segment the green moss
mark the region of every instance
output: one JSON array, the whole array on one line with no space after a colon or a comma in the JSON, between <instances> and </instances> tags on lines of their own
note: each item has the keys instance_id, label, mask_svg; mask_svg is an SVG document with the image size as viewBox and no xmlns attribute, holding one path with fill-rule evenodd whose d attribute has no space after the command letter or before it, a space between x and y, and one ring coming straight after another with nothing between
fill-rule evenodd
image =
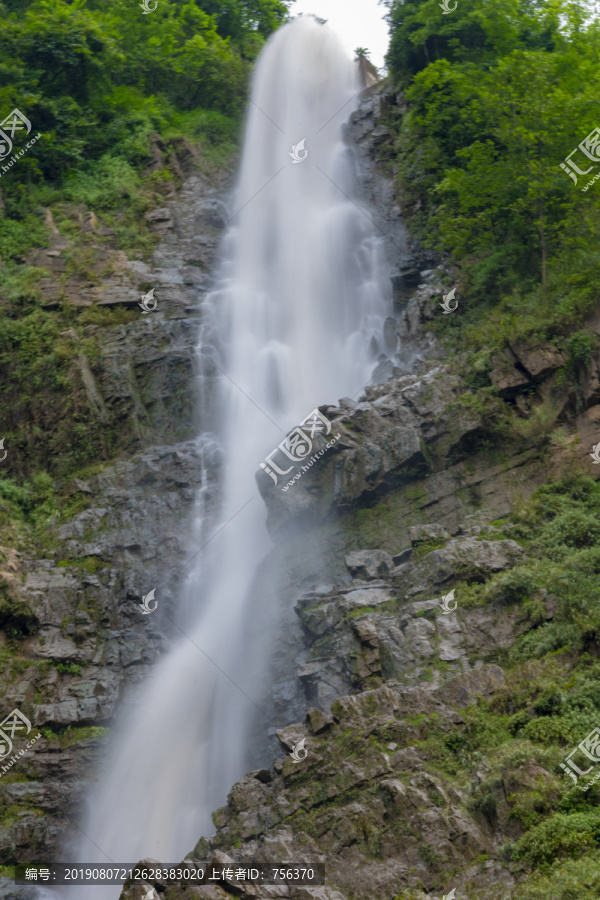
<instances>
[{"instance_id":1,"label":"green moss","mask_svg":"<svg viewBox=\"0 0 600 900\"><path fill-rule=\"evenodd\" d=\"M2 775L2 784L30 783L31 779L22 772L16 770Z\"/></svg>"},{"instance_id":2,"label":"green moss","mask_svg":"<svg viewBox=\"0 0 600 900\"><path fill-rule=\"evenodd\" d=\"M101 570L109 565L108 563L104 562L95 556L88 556L90 557L76 558L66 560L62 560L57 563L57 567L74 568L87 572L89 574L94 574Z\"/></svg>"},{"instance_id":3,"label":"green moss","mask_svg":"<svg viewBox=\"0 0 600 900\"><path fill-rule=\"evenodd\" d=\"M80 675L81 671L81 667L77 664L69 661L65 662L55 662L55 666L57 670L60 674Z\"/></svg>"},{"instance_id":4,"label":"green moss","mask_svg":"<svg viewBox=\"0 0 600 900\"><path fill-rule=\"evenodd\" d=\"M127 324L139 318L138 314L134 309L122 307L94 306L83 309L78 318L78 324L82 326L89 325L93 325L105 327L112 327Z\"/></svg>"},{"instance_id":5,"label":"green moss","mask_svg":"<svg viewBox=\"0 0 600 900\"><path fill-rule=\"evenodd\" d=\"M440 549L446 545L448 539L438 538L431 538L418 543L413 550L411 561L415 563L419 562L429 553L437 549Z\"/></svg>"},{"instance_id":6,"label":"green moss","mask_svg":"<svg viewBox=\"0 0 600 900\"><path fill-rule=\"evenodd\" d=\"M442 861L438 854L425 842L420 842L418 846L419 853L426 865L434 871L438 871L440 869Z\"/></svg>"},{"instance_id":7,"label":"green moss","mask_svg":"<svg viewBox=\"0 0 600 900\"><path fill-rule=\"evenodd\" d=\"M0 807L0 822L5 828L11 825L18 820L23 811L22 807L15 805L9 805L4 807ZM33 807L28 807L27 812L30 814L40 816L44 816L45 814L43 810Z\"/></svg>"},{"instance_id":8,"label":"green moss","mask_svg":"<svg viewBox=\"0 0 600 900\"><path fill-rule=\"evenodd\" d=\"M43 727L41 730L43 735L50 743L63 749L78 743L102 739L110 733L110 729L105 727L95 726L68 726L60 731L56 731L49 727Z\"/></svg>"},{"instance_id":9,"label":"green moss","mask_svg":"<svg viewBox=\"0 0 600 900\"><path fill-rule=\"evenodd\" d=\"M350 610L345 614L345 618L349 620L357 619L370 613L389 613L391 614L397 612L401 605L399 601L395 598L385 602L375 607L369 606L360 607Z\"/></svg>"},{"instance_id":10,"label":"green moss","mask_svg":"<svg viewBox=\"0 0 600 900\"><path fill-rule=\"evenodd\" d=\"M340 718L343 714L343 709L342 705L339 700L335 700L331 708L332 713L336 718Z\"/></svg>"}]
</instances>

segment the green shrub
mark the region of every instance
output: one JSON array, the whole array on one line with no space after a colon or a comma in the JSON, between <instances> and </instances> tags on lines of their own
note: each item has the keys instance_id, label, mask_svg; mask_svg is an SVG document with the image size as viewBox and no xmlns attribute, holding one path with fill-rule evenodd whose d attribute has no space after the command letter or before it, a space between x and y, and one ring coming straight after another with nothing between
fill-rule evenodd
<instances>
[{"instance_id":1,"label":"green shrub","mask_svg":"<svg viewBox=\"0 0 600 900\"><path fill-rule=\"evenodd\" d=\"M561 404L551 399L547 399L532 409L526 418L514 417L511 423L511 430L514 435L525 440L537 441L547 439L552 432L562 408Z\"/></svg>"},{"instance_id":2,"label":"green shrub","mask_svg":"<svg viewBox=\"0 0 600 900\"><path fill-rule=\"evenodd\" d=\"M62 674L77 675L81 674L81 666L71 661L61 662L56 662L55 666L58 672Z\"/></svg>"},{"instance_id":3,"label":"green shrub","mask_svg":"<svg viewBox=\"0 0 600 900\"><path fill-rule=\"evenodd\" d=\"M95 211L118 208L125 202L137 214L143 213L148 207L149 201L140 191L141 179L135 169L125 158L105 155L87 171L83 170L74 173L67 181L64 188L64 195L67 200L71 200Z\"/></svg>"},{"instance_id":4,"label":"green shrub","mask_svg":"<svg viewBox=\"0 0 600 900\"><path fill-rule=\"evenodd\" d=\"M521 565L505 571L498 575L486 588L484 592L485 597L488 602L498 602L506 604L516 603L528 598L538 585L538 578L528 565Z\"/></svg>"},{"instance_id":5,"label":"green shrub","mask_svg":"<svg viewBox=\"0 0 600 900\"><path fill-rule=\"evenodd\" d=\"M577 549L594 546L600 542L600 521L592 514L580 509L571 509L558 516L543 529L539 542L550 558L559 560L564 559L569 549Z\"/></svg>"},{"instance_id":6,"label":"green shrub","mask_svg":"<svg viewBox=\"0 0 600 900\"><path fill-rule=\"evenodd\" d=\"M526 881L519 884L519 896L524 900L589 900L596 900L600 894L600 857L591 855L575 860L558 860L544 873L534 872Z\"/></svg>"},{"instance_id":7,"label":"green shrub","mask_svg":"<svg viewBox=\"0 0 600 900\"><path fill-rule=\"evenodd\" d=\"M513 662L539 659L547 654L563 648L569 648L575 652L581 647L580 630L577 625L564 622L551 622L543 625L539 628L520 637L510 649L509 657Z\"/></svg>"},{"instance_id":8,"label":"green shrub","mask_svg":"<svg viewBox=\"0 0 600 900\"><path fill-rule=\"evenodd\" d=\"M559 813L548 819L543 820L515 843L513 857L536 867L553 863L558 858L568 856L576 858L600 847L600 808L589 812L567 815Z\"/></svg>"}]
</instances>

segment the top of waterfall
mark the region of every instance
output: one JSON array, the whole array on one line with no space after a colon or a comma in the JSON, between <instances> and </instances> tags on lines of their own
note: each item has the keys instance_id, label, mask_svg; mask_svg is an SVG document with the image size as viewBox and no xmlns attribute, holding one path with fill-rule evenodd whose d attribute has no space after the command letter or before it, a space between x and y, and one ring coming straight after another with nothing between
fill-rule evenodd
<instances>
[{"instance_id":1,"label":"top of waterfall","mask_svg":"<svg viewBox=\"0 0 600 900\"><path fill-rule=\"evenodd\" d=\"M335 32L312 17L302 16L284 25L271 36L258 59L253 77L252 98L249 112L250 118L259 111L270 119L271 123L295 143L300 139L316 133L331 121L334 128L352 112L348 104L361 88L359 69Z\"/></svg>"}]
</instances>

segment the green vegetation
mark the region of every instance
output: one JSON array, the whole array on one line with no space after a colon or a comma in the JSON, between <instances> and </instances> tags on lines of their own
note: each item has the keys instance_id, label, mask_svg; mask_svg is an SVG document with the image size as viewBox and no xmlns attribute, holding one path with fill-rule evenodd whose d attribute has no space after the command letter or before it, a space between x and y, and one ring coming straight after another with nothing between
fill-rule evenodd
<instances>
[{"instance_id":1,"label":"green vegetation","mask_svg":"<svg viewBox=\"0 0 600 900\"><path fill-rule=\"evenodd\" d=\"M597 100L600 90L600 20L587 0L478 0L459 4L451 16L441 15L435 0L385 0L392 37L387 61L393 78L404 90L409 112L400 119L389 117L396 144L386 155L396 163L404 213L411 229L431 247L448 255L459 271L458 283L465 298L459 313L434 324L454 342L478 352L519 336L560 340L598 303L600 264L597 235L600 224L600 198L596 186L583 193L588 178L580 175L577 187L558 165L598 125Z\"/></svg>"},{"instance_id":2,"label":"green vegetation","mask_svg":"<svg viewBox=\"0 0 600 900\"><path fill-rule=\"evenodd\" d=\"M64 749L76 743L83 741L89 741L101 739L107 736L111 732L109 728L98 726L68 726L59 732L55 731L49 727L43 727L41 730L43 736L50 744Z\"/></svg>"},{"instance_id":3,"label":"green vegetation","mask_svg":"<svg viewBox=\"0 0 600 900\"><path fill-rule=\"evenodd\" d=\"M81 666L72 662L69 661L65 662L57 662L56 667L57 671L61 674L75 675L79 675L81 672Z\"/></svg>"},{"instance_id":4,"label":"green vegetation","mask_svg":"<svg viewBox=\"0 0 600 900\"><path fill-rule=\"evenodd\" d=\"M456 586L463 605L502 604L517 606L530 627L508 650L493 657L507 672L507 685L488 702L481 701L464 711L465 729L447 732L430 719L418 745L425 758L441 773L467 785L473 783L472 804L494 827L500 814L519 824L523 836L504 845L503 855L509 863L530 873L524 897L538 900L550 884L552 896L565 900L583 896L592 899L600 878L600 790L594 785L586 792L575 789L558 768L559 761L597 725L600 714L600 665L597 651L600 635L600 527L600 484L583 475L576 474L537 489L531 499L515 512L513 528L504 520L496 523L509 536L527 546L529 558L518 566L489 578L485 583L462 581ZM580 887L574 859L581 859L585 891ZM487 774L483 781L471 780L483 764ZM503 783L515 784L505 798Z\"/></svg>"},{"instance_id":5,"label":"green vegetation","mask_svg":"<svg viewBox=\"0 0 600 900\"><path fill-rule=\"evenodd\" d=\"M90 500L86 494L75 493L67 497L61 495L48 472L38 472L20 485L13 478L0 479L0 528L16 523L29 527L34 535L41 538L50 525L57 525L69 519L89 506ZM86 571L93 572L98 568L99 562L86 561ZM76 565L79 561L73 560L68 565Z\"/></svg>"}]
</instances>

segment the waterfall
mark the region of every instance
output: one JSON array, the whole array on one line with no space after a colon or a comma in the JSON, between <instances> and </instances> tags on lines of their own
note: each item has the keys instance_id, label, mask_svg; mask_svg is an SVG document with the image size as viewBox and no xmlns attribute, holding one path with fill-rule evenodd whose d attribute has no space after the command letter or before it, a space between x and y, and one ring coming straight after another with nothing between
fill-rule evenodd
<instances>
[{"instance_id":1,"label":"waterfall","mask_svg":"<svg viewBox=\"0 0 600 900\"><path fill-rule=\"evenodd\" d=\"M251 636L252 675L246 669L243 631L250 588L257 566L272 546L265 527L266 513L254 479L260 463L317 406L356 394L368 382L382 344L382 329L391 304L381 273L380 244L365 213L353 202L356 178L352 153L342 140L342 126L354 108L360 88L357 67L328 28L304 16L282 27L267 43L256 65L239 177L223 242L217 289L205 299L199 359L211 355L219 371L218 422L208 442L219 441L223 459L222 507L215 535L188 576L187 589L193 597L194 618L183 636L145 682L134 706L116 727L105 775L90 800L78 855L82 861L133 862L148 856L168 863L183 859L201 835L213 833L211 810L225 803L227 790L247 769L249 722L263 721L265 731L273 725L261 711L258 674L268 655L259 635ZM78 887L75 896L88 900L118 897L118 888ZM181 602L189 610L189 597Z\"/></svg>"}]
</instances>

